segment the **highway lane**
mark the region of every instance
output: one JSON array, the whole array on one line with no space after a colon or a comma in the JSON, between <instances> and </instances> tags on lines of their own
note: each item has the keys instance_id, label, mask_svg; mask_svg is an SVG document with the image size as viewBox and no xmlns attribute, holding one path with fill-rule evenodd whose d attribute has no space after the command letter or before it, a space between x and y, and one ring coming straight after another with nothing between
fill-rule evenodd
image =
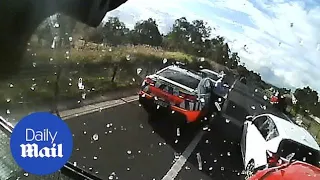
<instances>
[{"instance_id":1,"label":"highway lane","mask_svg":"<svg viewBox=\"0 0 320 180\"><path fill-rule=\"evenodd\" d=\"M81 116L66 121L74 134L74 150L71 162L76 162L76 165L89 170L105 179L109 177L113 171L121 179L161 179L170 168L173 162L185 149L199 130L204 130L199 127L195 127L189 126L187 130L183 131L180 137L177 136L176 127L171 123L174 119L167 117L160 117L148 120L148 116L136 101L95 113ZM231 159L236 158L236 166L239 165L239 157L236 156L238 149L230 150L228 146L221 145L227 137L223 138L222 134L215 130L220 128L214 124L209 127L211 131L204 135L205 140L201 140L198 147L204 154L210 152L219 155L223 152L235 154ZM226 167L226 174L230 173L227 169L233 168L233 166L227 167L230 165L230 158L225 153L225 157L219 157L218 167L221 164ZM94 141L94 134L98 134L98 140ZM212 144L212 148L206 148ZM217 144L220 148L215 148ZM241 170L241 166L236 168ZM193 159L191 154L190 160ZM206 143L210 141L209 145Z\"/></svg>"},{"instance_id":2,"label":"highway lane","mask_svg":"<svg viewBox=\"0 0 320 180\"><path fill-rule=\"evenodd\" d=\"M178 138L176 128L172 123L175 119L170 116L149 117L142 107L136 102L128 103L94 113L81 116L66 120L74 135L74 151L71 160L78 166L82 167L91 171L104 179L108 179L113 174L120 179L161 179L168 171L174 162L190 143L199 131L205 131L205 132L195 149L175 179L242 179L241 172L243 168L240 153L240 148L238 143L241 135L241 130L235 121L241 122L246 115L253 112L252 106L260 106L260 102L251 98L242 92L252 93L245 89L242 91L231 91L228 98L224 118L216 118L211 125L207 129L197 126L189 126ZM203 169L200 172L196 153L200 153Z\"/></svg>"},{"instance_id":3,"label":"highway lane","mask_svg":"<svg viewBox=\"0 0 320 180\"><path fill-rule=\"evenodd\" d=\"M160 179L170 168L176 155L184 150L194 135L195 130L190 130L192 133L182 138L176 137L176 129L170 125L170 118L164 117L160 117L157 119L150 119L143 109L137 102L133 102L107 109L100 112L85 115L72 119L66 120L74 135L74 150L71 161L75 161L77 165L96 173L104 179L106 179L114 172L119 179ZM98 140L93 140L97 138L98 136Z\"/></svg>"},{"instance_id":4,"label":"highway lane","mask_svg":"<svg viewBox=\"0 0 320 180\"><path fill-rule=\"evenodd\" d=\"M216 121L209 127L210 131L207 131L190 157L180 173L176 179L181 180L187 179L198 180L202 179L203 180L215 179L219 180L221 179L236 180L243 179L241 173L243 169L242 161L240 152L240 148L238 138L241 134L240 129L229 121L225 119L216 119ZM200 164L197 156L199 156L199 154L201 159Z\"/></svg>"}]
</instances>

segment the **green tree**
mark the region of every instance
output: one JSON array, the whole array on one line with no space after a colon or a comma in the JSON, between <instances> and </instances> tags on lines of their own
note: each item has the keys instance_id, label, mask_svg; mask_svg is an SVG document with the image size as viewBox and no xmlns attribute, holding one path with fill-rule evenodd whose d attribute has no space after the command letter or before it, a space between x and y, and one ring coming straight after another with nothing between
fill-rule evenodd
<instances>
[{"instance_id":1,"label":"green tree","mask_svg":"<svg viewBox=\"0 0 320 180\"><path fill-rule=\"evenodd\" d=\"M210 37L211 33L211 29L207 24L207 23L202 20L193 20L192 23L190 30L191 44L192 42L193 50L193 54L200 56L202 56L206 51L206 49L204 47L205 40Z\"/></svg>"},{"instance_id":2,"label":"green tree","mask_svg":"<svg viewBox=\"0 0 320 180\"><path fill-rule=\"evenodd\" d=\"M156 21L151 18L148 18L150 19L138 22L137 22L133 30L130 32L131 38L134 44L144 44L154 46L161 46L162 42L162 37L158 29L158 24L157 26Z\"/></svg>"},{"instance_id":3,"label":"green tree","mask_svg":"<svg viewBox=\"0 0 320 180\"><path fill-rule=\"evenodd\" d=\"M185 17L181 17L181 18L175 20L175 23L173 24L172 31L168 33L167 37L166 35L167 43L167 47L171 48L169 49L181 50L187 53L191 53L192 51L192 44L191 33L190 33L193 29L192 25L190 22L189 23Z\"/></svg>"},{"instance_id":4,"label":"green tree","mask_svg":"<svg viewBox=\"0 0 320 180\"><path fill-rule=\"evenodd\" d=\"M86 33L84 33L84 37L83 37L85 41L87 41L95 43L103 43L103 29L102 25L101 25L96 28L86 27L85 29L87 30L83 31Z\"/></svg>"},{"instance_id":5,"label":"green tree","mask_svg":"<svg viewBox=\"0 0 320 180\"><path fill-rule=\"evenodd\" d=\"M297 99L298 101L296 107L295 107L298 112L302 112L303 111L308 110L313 114L319 114L318 95L317 91L313 90L308 86L301 89L299 88L295 90L294 95Z\"/></svg>"},{"instance_id":6,"label":"green tree","mask_svg":"<svg viewBox=\"0 0 320 180\"><path fill-rule=\"evenodd\" d=\"M128 41L129 29L127 28L126 27L124 23L120 21L118 17L109 17L108 21L104 24L102 29L103 33L103 39L107 44L114 45L118 45L128 43Z\"/></svg>"},{"instance_id":7,"label":"green tree","mask_svg":"<svg viewBox=\"0 0 320 180\"><path fill-rule=\"evenodd\" d=\"M236 68L236 66L237 68L240 62L240 57L239 57L237 52L233 52L231 55L230 60L228 64L228 67L232 69Z\"/></svg>"}]
</instances>

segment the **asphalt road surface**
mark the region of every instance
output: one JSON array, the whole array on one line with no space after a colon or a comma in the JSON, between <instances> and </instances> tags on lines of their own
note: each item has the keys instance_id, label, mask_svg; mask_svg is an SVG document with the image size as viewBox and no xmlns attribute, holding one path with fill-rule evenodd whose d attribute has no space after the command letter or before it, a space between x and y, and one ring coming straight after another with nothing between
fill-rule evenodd
<instances>
[{"instance_id":1,"label":"asphalt road surface","mask_svg":"<svg viewBox=\"0 0 320 180\"><path fill-rule=\"evenodd\" d=\"M215 118L210 126L206 128L199 126L189 126L177 135L177 130L173 123L176 119L171 116L149 117L137 101L120 105L97 112L80 116L66 120L74 135L74 151L71 160L76 165L90 171L103 179L122 179L126 180L135 179L157 179L161 179L169 172L171 173L176 171L177 175L175 179L197 180L216 179L228 179L232 180L243 179L241 172L243 169L239 143L241 133L240 128L241 123L246 115L260 113L269 109L264 110L264 100L251 89L236 82L234 90L230 92L224 108L224 118ZM188 154L185 161L179 156L183 153ZM174 163L182 169L176 168L173 172L172 167Z\"/></svg>"}]
</instances>

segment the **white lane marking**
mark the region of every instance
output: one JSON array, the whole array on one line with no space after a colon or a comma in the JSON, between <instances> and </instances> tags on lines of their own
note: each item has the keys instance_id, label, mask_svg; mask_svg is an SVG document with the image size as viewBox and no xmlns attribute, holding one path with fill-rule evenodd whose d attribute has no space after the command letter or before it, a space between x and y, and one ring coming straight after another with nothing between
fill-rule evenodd
<instances>
[{"instance_id":1,"label":"white lane marking","mask_svg":"<svg viewBox=\"0 0 320 180\"><path fill-rule=\"evenodd\" d=\"M201 130L195 137L182 154L179 158L172 166L170 169L162 179L163 180L174 180L178 174L181 170L184 165L191 154L194 150L204 134L204 131Z\"/></svg>"},{"instance_id":2,"label":"white lane marking","mask_svg":"<svg viewBox=\"0 0 320 180\"><path fill-rule=\"evenodd\" d=\"M65 120L71 118L80 116L96 112L113 107L114 107L125 104L131 102L137 101L138 100L138 96L134 95L136 96L132 96L121 98L122 99L113 100L97 103L98 104L89 105L78 108L67 110L60 112L61 118Z\"/></svg>"}]
</instances>

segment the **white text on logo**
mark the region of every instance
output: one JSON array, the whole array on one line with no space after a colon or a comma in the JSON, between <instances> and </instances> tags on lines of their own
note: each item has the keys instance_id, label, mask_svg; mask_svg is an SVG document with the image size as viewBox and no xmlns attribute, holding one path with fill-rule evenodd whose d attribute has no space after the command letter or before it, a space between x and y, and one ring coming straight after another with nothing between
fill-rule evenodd
<instances>
[{"instance_id":1,"label":"white text on logo","mask_svg":"<svg viewBox=\"0 0 320 180\"><path fill-rule=\"evenodd\" d=\"M28 142L32 141L43 142L48 141L50 142L52 146L50 147L43 147L39 149L39 148L38 144L34 143L20 144L21 150L21 156L24 157L36 157L34 158L41 157L39 158L48 157L63 157L63 155L62 151L63 147L62 144L55 144L54 142L58 132L56 132L53 134L48 130L50 129L45 129L42 131L36 131L32 129L28 128L26 130L26 141Z\"/></svg>"}]
</instances>

